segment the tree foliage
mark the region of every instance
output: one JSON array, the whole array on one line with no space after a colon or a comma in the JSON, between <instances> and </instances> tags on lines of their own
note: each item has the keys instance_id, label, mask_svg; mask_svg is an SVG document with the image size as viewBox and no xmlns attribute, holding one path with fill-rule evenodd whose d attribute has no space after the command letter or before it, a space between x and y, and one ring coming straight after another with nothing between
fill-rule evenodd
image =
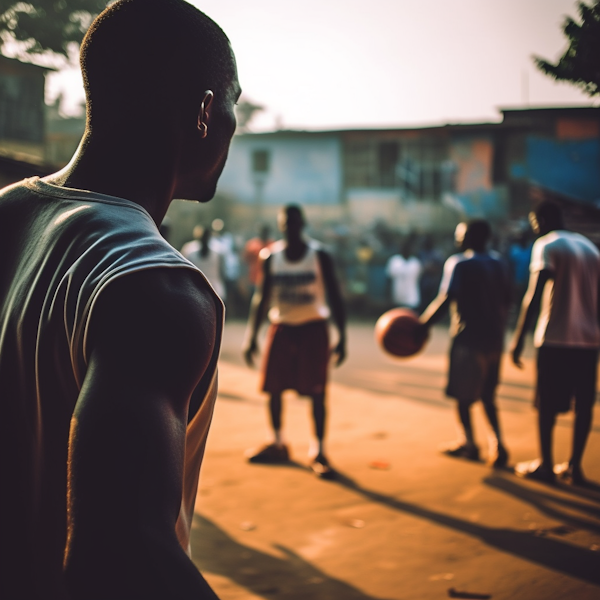
<instances>
[{"instance_id":1,"label":"tree foliage","mask_svg":"<svg viewBox=\"0 0 600 600\"><path fill-rule=\"evenodd\" d=\"M38 56L51 54L69 58L69 45L80 43L92 20L107 6L108 0L36 0L26 1L0 0L0 50L4 52L7 45L17 46L17 53L20 57L26 55L34 59Z\"/></svg>"},{"instance_id":2,"label":"tree foliage","mask_svg":"<svg viewBox=\"0 0 600 600\"><path fill-rule=\"evenodd\" d=\"M566 17L563 27L563 31L569 42L568 47L562 57L554 64L539 57L533 57L538 68L548 75L558 80L568 81L581 88L586 93L592 96L600 94L600 0L595 0L589 5L583 2L578 2L577 7L580 17L580 24L570 17Z\"/></svg>"},{"instance_id":3,"label":"tree foliage","mask_svg":"<svg viewBox=\"0 0 600 600\"><path fill-rule=\"evenodd\" d=\"M265 110L264 106L255 103L243 96L238 102L235 109L238 130L242 132L246 132L250 130L249 127L252 120L257 113Z\"/></svg>"}]
</instances>

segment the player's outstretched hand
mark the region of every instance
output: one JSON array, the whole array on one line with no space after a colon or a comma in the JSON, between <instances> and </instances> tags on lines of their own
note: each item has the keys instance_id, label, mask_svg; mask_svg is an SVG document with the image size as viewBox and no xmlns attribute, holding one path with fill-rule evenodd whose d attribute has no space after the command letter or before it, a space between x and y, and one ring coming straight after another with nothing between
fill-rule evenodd
<instances>
[{"instance_id":1,"label":"player's outstretched hand","mask_svg":"<svg viewBox=\"0 0 600 600\"><path fill-rule=\"evenodd\" d=\"M251 340L248 344L244 346L242 350L245 362L248 366L252 368L255 366L254 359L254 355L258 352L258 348L256 340Z\"/></svg>"},{"instance_id":2,"label":"player's outstretched hand","mask_svg":"<svg viewBox=\"0 0 600 600\"><path fill-rule=\"evenodd\" d=\"M335 366L340 366L346 358L346 347L345 340L340 340L336 347L332 350L332 354L336 355Z\"/></svg>"}]
</instances>

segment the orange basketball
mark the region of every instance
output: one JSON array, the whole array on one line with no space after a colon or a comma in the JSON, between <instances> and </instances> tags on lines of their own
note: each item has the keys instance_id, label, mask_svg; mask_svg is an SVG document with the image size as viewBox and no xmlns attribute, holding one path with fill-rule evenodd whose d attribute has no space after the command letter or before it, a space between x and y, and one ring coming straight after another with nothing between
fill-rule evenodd
<instances>
[{"instance_id":1,"label":"orange basketball","mask_svg":"<svg viewBox=\"0 0 600 600\"><path fill-rule=\"evenodd\" d=\"M420 326L417 314L412 310L405 308L396 308L388 311L380 316L375 326L375 338L383 350L392 355L399 357L407 357L412 356L421 350L424 346L428 337L423 335L423 330Z\"/></svg>"}]
</instances>

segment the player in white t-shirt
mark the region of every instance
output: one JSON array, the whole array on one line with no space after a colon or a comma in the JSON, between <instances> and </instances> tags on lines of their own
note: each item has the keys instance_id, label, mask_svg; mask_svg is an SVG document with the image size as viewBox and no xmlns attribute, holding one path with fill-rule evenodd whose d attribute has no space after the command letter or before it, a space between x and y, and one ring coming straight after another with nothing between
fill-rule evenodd
<instances>
[{"instance_id":1,"label":"player in white t-shirt","mask_svg":"<svg viewBox=\"0 0 600 600\"><path fill-rule=\"evenodd\" d=\"M392 298L394 305L417 310L421 301L420 296L419 281L422 270L422 266L420 260L412 254L410 242L406 242L402 246L400 254L393 255L388 261L386 265L386 275L391 279L392 287Z\"/></svg>"},{"instance_id":2,"label":"player in white t-shirt","mask_svg":"<svg viewBox=\"0 0 600 600\"><path fill-rule=\"evenodd\" d=\"M312 398L316 442L311 451L311 468L321 478L332 478L335 474L326 455L324 445L326 412L325 395L330 352L327 320L331 315L339 333L339 341L333 352L337 357L338 366L344 360L346 351L345 312L331 257L313 240L306 240L302 234L305 223L302 209L296 205L290 205L281 210L278 220L284 239L260 251L263 262L263 277L252 300L247 339L243 349L246 362L252 367L254 354L258 351L256 338L262 321L267 312L271 324L269 330L263 363L263 381L262 390L270 394L269 410L273 432L273 441L249 456L250 463L275 463L289 461L289 452L283 441L281 427L282 392L291 389Z\"/></svg>"},{"instance_id":3,"label":"player in white t-shirt","mask_svg":"<svg viewBox=\"0 0 600 600\"><path fill-rule=\"evenodd\" d=\"M198 225L194 229L194 240L186 243L181 249L181 254L201 270L212 286L215 291L223 301L227 301L224 279L225 262L223 253L213 244L211 228Z\"/></svg>"},{"instance_id":4,"label":"player in white t-shirt","mask_svg":"<svg viewBox=\"0 0 600 600\"><path fill-rule=\"evenodd\" d=\"M541 459L518 464L515 468L517 475L546 482L553 482L556 474L577 484L585 483L581 467L581 461L590 430L595 399L600 328L599 322L600 306L600 253L591 241L579 234L565 230L560 206L545 200L529 215L533 230L542 236L533 245L530 267L530 281L516 329L512 352L514 363L520 367L525 334L539 309L539 315L534 334L534 345L538 350L537 367L538 371L536 404L539 412L539 428ZM552 451L552 434L557 414L569 411L573 397L575 401L575 420L571 458L568 462L554 467Z\"/></svg>"}]
</instances>

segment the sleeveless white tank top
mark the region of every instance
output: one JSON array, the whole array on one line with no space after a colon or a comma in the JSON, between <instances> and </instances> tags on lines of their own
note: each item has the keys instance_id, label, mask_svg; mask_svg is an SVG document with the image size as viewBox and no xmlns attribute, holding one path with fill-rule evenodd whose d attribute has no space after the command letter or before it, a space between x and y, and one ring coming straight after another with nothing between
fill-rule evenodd
<instances>
[{"instance_id":1,"label":"sleeveless white tank top","mask_svg":"<svg viewBox=\"0 0 600 600\"><path fill-rule=\"evenodd\" d=\"M25 562L33 585L51 595L51 590L60 588L62 557L66 535L66 462L70 421L87 369L86 336L97 298L112 281L138 271L159 268L175 268L193 271L200 282L206 280L201 272L163 239L149 214L138 204L124 199L51 185L37 178L32 178L4 189L0 194L0 472L9 474L26 460L28 467L0 493L0 515L10 515L10 522L0 516L0 537L13 536L15 578L20 566ZM220 315L221 327L209 369L201 383L206 392L199 409L190 419L187 428L182 505L176 527L177 536L184 549L189 552L189 538L200 469L217 391L216 363L220 346L224 310L220 299L215 292L214 301ZM18 442L9 449L1 442L9 438ZM52 533L38 525L56 523ZM21 461L12 460L19 452ZM3 560L8 575L10 566Z\"/></svg>"},{"instance_id":2,"label":"sleeveless white tank top","mask_svg":"<svg viewBox=\"0 0 600 600\"><path fill-rule=\"evenodd\" d=\"M317 252L319 245L315 240L307 240L308 248L303 258L296 262L288 261L285 254L285 241L278 241L270 247L270 271L272 278L272 284L271 307L268 314L270 321L275 324L297 325L316 320L324 320L329 318L330 310L326 301L325 289L320 262Z\"/></svg>"}]
</instances>

